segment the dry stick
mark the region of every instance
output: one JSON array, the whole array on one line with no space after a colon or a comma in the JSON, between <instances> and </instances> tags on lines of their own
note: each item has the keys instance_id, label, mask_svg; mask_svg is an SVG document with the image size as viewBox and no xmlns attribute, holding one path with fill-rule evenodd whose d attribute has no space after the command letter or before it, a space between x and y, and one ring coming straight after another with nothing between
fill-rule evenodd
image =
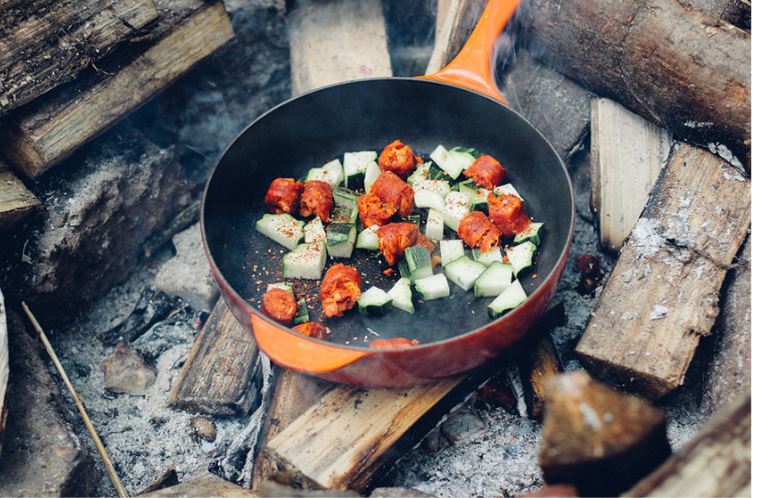
<instances>
[{"instance_id":1,"label":"dry stick","mask_svg":"<svg viewBox=\"0 0 758 498\"><path fill-rule=\"evenodd\" d=\"M107 472L120 498L124 498L128 497L127 492L117 474L108 454L87 413L84 406L69 379L57 356L40 325L26 303L22 302L22 307L38 334L47 352L51 358L57 370L76 405L86 427L94 442L98 452L104 463Z\"/></svg>"}]
</instances>

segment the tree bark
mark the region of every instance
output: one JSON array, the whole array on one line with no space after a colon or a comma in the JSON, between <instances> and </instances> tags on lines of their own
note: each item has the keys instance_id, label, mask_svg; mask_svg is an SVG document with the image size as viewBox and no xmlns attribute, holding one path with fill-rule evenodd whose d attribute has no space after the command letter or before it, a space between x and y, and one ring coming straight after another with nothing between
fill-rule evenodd
<instances>
[{"instance_id":1,"label":"tree bark","mask_svg":"<svg viewBox=\"0 0 758 498\"><path fill-rule=\"evenodd\" d=\"M750 35L736 27L678 0L638 0L630 3L613 0L535 0L530 3L525 16L527 37L539 58L602 96L607 96L686 140L701 144L721 144L727 147L746 165L750 144Z\"/></svg>"}]
</instances>

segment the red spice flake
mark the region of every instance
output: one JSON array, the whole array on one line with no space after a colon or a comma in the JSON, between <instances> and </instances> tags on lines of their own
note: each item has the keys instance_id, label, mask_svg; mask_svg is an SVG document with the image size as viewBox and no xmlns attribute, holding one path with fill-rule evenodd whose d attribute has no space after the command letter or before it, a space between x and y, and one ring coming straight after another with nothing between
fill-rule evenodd
<instances>
[{"instance_id":1,"label":"red spice flake","mask_svg":"<svg viewBox=\"0 0 758 498\"><path fill-rule=\"evenodd\" d=\"M382 274L388 277L391 277L395 272L393 268L389 268L382 271Z\"/></svg>"}]
</instances>

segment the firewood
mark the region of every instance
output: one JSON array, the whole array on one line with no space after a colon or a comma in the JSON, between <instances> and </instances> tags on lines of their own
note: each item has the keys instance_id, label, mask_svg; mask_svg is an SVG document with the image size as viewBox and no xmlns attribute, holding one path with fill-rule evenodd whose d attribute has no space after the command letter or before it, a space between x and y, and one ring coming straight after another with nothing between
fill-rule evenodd
<instances>
[{"instance_id":1,"label":"firewood","mask_svg":"<svg viewBox=\"0 0 758 498\"><path fill-rule=\"evenodd\" d=\"M618 251L631 231L645 206L649 194L668 158L672 139L668 132L631 112L610 99L593 99L591 121L591 158L592 176L591 201L598 220L600 242L604 247Z\"/></svg>"},{"instance_id":2,"label":"firewood","mask_svg":"<svg viewBox=\"0 0 758 498\"><path fill-rule=\"evenodd\" d=\"M7 414L6 397L9 373L8 335L6 312L2 292L0 289L0 449L2 448L3 436Z\"/></svg>"},{"instance_id":3,"label":"firewood","mask_svg":"<svg viewBox=\"0 0 758 498\"><path fill-rule=\"evenodd\" d=\"M2 133L2 151L11 163L29 177L36 177L67 157L80 147L168 86L197 63L233 38L232 27L222 2L162 0L160 21L150 34L151 39L159 37L157 42L137 44L127 50L118 52L79 81L63 87L21 109L10 117Z\"/></svg>"},{"instance_id":4,"label":"firewood","mask_svg":"<svg viewBox=\"0 0 758 498\"><path fill-rule=\"evenodd\" d=\"M669 456L671 451L666 434L666 420L662 412L643 399L632 395L624 394L593 380L585 372L577 371L554 377L548 382L542 446L540 450L539 464L543 471L545 482L552 484L571 484L576 486L581 496L613 496L628 488L653 470Z\"/></svg>"},{"instance_id":5,"label":"firewood","mask_svg":"<svg viewBox=\"0 0 758 498\"><path fill-rule=\"evenodd\" d=\"M156 498L177 498L181 497L192 498L217 497L222 498L232 498L245 497L256 498L260 496L247 489L243 488L214 475L209 475L211 474L185 481L173 486L157 490L140 496Z\"/></svg>"},{"instance_id":6,"label":"firewood","mask_svg":"<svg viewBox=\"0 0 758 498\"><path fill-rule=\"evenodd\" d=\"M58 85L70 80L78 73L113 50L116 45L142 35L142 29L158 17L157 9L151 0L116 0L112 1L92 0L40 0L32 2L5 2L0 13L0 111L1 115L38 97Z\"/></svg>"},{"instance_id":7,"label":"firewood","mask_svg":"<svg viewBox=\"0 0 758 498\"><path fill-rule=\"evenodd\" d=\"M535 0L525 11L526 36L541 59L600 95L612 98L627 108L679 136L700 144L720 142L744 160L749 153L750 126L750 34L678 0L641 0L633 2L618 2L614 0L568 0L557 3L550 0Z\"/></svg>"},{"instance_id":8,"label":"firewood","mask_svg":"<svg viewBox=\"0 0 758 498\"><path fill-rule=\"evenodd\" d=\"M549 380L563 371L550 334L545 334L528 353L526 362L520 366L525 373L526 381L526 399L530 418L542 419L546 394L546 387Z\"/></svg>"},{"instance_id":9,"label":"firewood","mask_svg":"<svg viewBox=\"0 0 758 498\"><path fill-rule=\"evenodd\" d=\"M0 160L0 233L10 229L39 207L40 201L4 163Z\"/></svg>"},{"instance_id":10,"label":"firewood","mask_svg":"<svg viewBox=\"0 0 758 498\"><path fill-rule=\"evenodd\" d=\"M486 4L486 0L448 0L438 2L436 31L435 36L435 44L425 73L430 74L438 71L451 61L460 50L473 30Z\"/></svg>"},{"instance_id":11,"label":"firewood","mask_svg":"<svg viewBox=\"0 0 758 498\"><path fill-rule=\"evenodd\" d=\"M172 388L169 399L171 406L208 414L225 415L245 415L255 406L259 399L259 393L256 383L256 375L258 371L258 349L250 331L239 324L223 301L219 299L203 329L194 342L193 348Z\"/></svg>"},{"instance_id":12,"label":"firewood","mask_svg":"<svg viewBox=\"0 0 758 498\"><path fill-rule=\"evenodd\" d=\"M720 287L750 226L750 182L734 167L702 149L682 145L674 154L653 190L647 207L621 252L620 257L604 288L594 312L576 349L580 361L598 377L651 398L657 398L680 386L702 335L708 335L719 312L718 304Z\"/></svg>"},{"instance_id":13,"label":"firewood","mask_svg":"<svg viewBox=\"0 0 758 498\"><path fill-rule=\"evenodd\" d=\"M751 496L751 397L749 391L737 400L721 409L703 428L700 433L654 472L622 495L631 497L712 496Z\"/></svg>"}]
</instances>

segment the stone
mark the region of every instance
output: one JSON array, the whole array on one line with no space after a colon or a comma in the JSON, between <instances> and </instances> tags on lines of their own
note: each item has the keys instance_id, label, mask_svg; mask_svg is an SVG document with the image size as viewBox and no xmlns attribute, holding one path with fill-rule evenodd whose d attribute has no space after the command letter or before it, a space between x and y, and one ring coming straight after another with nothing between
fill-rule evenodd
<instances>
[{"instance_id":1,"label":"stone","mask_svg":"<svg viewBox=\"0 0 758 498\"><path fill-rule=\"evenodd\" d=\"M18 315L11 315L9 323L10 371L7 420L2 456L0 460L0 496L90 496L93 491L97 473L91 457L64 417L64 400L58 387L43 360L36 340L28 334Z\"/></svg>"},{"instance_id":2,"label":"stone","mask_svg":"<svg viewBox=\"0 0 758 498\"><path fill-rule=\"evenodd\" d=\"M751 238L749 234L746 241L737 258L737 266L728 275L722 291L722 303L720 313L713 336L707 338L707 350L711 359L705 374L705 382L703 396L703 411L706 418L735 400L744 392L749 392L751 388Z\"/></svg>"},{"instance_id":3,"label":"stone","mask_svg":"<svg viewBox=\"0 0 758 498\"><path fill-rule=\"evenodd\" d=\"M124 393L141 396L145 394L148 388L156 382L157 372L152 368L146 365L142 355L132 349L127 341L119 341L113 353L104 360L101 365L104 375L104 386L106 390L116 393Z\"/></svg>"},{"instance_id":4,"label":"stone","mask_svg":"<svg viewBox=\"0 0 758 498\"><path fill-rule=\"evenodd\" d=\"M448 446L449 444L443 435L439 427L435 427L422 441L422 447L424 451L430 454L436 453Z\"/></svg>"},{"instance_id":5,"label":"stone","mask_svg":"<svg viewBox=\"0 0 758 498\"><path fill-rule=\"evenodd\" d=\"M196 224L171 238L177 255L165 262L159 270L155 280L155 288L169 295L179 297L195 309L209 311L218 299L219 291L210 269L203 247L199 224Z\"/></svg>"},{"instance_id":6,"label":"stone","mask_svg":"<svg viewBox=\"0 0 758 498\"><path fill-rule=\"evenodd\" d=\"M535 127L544 134L547 139L564 159L570 158L577 150L589 128L591 107L590 103L593 94L551 68L542 64L531 57L526 49L517 51L514 62L508 68L504 81L504 96L511 106L520 113Z\"/></svg>"},{"instance_id":7,"label":"stone","mask_svg":"<svg viewBox=\"0 0 758 498\"><path fill-rule=\"evenodd\" d=\"M433 498L433 495L428 494L412 488L392 487L378 487L373 490L369 497L370 498Z\"/></svg>"},{"instance_id":8,"label":"stone","mask_svg":"<svg viewBox=\"0 0 758 498\"><path fill-rule=\"evenodd\" d=\"M210 418L199 416L195 416L190 420L193 432L196 436L204 440L211 442L215 441L217 434L215 423Z\"/></svg>"},{"instance_id":9,"label":"stone","mask_svg":"<svg viewBox=\"0 0 758 498\"><path fill-rule=\"evenodd\" d=\"M458 445L475 439L486 431L486 425L482 419L473 411L468 407L463 407L449 415L447 419L441 424L441 433L454 445Z\"/></svg>"}]
</instances>

